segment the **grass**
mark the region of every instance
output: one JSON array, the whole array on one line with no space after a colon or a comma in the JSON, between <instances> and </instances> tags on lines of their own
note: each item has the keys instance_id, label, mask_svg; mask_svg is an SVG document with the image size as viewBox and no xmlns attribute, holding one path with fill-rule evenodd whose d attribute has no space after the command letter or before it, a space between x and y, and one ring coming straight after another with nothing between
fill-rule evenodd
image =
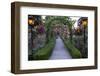
<instances>
[{"instance_id":1,"label":"grass","mask_svg":"<svg viewBox=\"0 0 100 76\"><path fill-rule=\"evenodd\" d=\"M71 40L63 40L66 48L68 49L73 59L74 58L82 58L82 54L81 53L70 41Z\"/></svg>"}]
</instances>

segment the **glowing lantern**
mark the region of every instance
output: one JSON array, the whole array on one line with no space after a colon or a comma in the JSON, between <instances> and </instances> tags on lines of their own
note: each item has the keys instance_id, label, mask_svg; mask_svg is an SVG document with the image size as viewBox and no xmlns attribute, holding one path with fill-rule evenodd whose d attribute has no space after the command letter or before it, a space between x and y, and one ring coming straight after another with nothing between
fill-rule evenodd
<instances>
[{"instance_id":1,"label":"glowing lantern","mask_svg":"<svg viewBox=\"0 0 100 76\"><path fill-rule=\"evenodd\" d=\"M30 25L34 24L34 21L31 19L29 19L28 22Z\"/></svg>"},{"instance_id":2,"label":"glowing lantern","mask_svg":"<svg viewBox=\"0 0 100 76\"><path fill-rule=\"evenodd\" d=\"M82 24L85 29L87 26L87 19L86 21L82 21Z\"/></svg>"}]
</instances>

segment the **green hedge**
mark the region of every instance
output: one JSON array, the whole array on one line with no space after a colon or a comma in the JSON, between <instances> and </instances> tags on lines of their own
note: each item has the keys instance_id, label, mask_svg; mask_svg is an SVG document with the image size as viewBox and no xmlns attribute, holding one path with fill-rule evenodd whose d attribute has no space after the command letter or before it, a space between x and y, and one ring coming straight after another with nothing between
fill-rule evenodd
<instances>
[{"instance_id":1,"label":"green hedge","mask_svg":"<svg viewBox=\"0 0 100 76\"><path fill-rule=\"evenodd\" d=\"M82 58L81 52L76 48L75 47L70 41L71 40L64 40L64 43L66 47L69 51L73 59L74 58Z\"/></svg>"},{"instance_id":2,"label":"green hedge","mask_svg":"<svg viewBox=\"0 0 100 76\"><path fill-rule=\"evenodd\" d=\"M36 60L46 60L50 58L48 57L50 57L55 44L55 39L51 39L48 44L45 45L45 47L40 49L33 55L35 61Z\"/></svg>"}]
</instances>

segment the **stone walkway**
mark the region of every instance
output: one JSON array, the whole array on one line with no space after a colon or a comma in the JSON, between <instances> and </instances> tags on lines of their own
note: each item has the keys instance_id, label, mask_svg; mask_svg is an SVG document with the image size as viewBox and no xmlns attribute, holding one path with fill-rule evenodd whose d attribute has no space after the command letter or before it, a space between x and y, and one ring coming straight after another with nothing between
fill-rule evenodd
<instances>
[{"instance_id":1,"label":"stone walkway","mask_svg":"<svg viewBox=\"0 0 100 76\"><path fill-rule=\"evenodd\" d=\"M72 59L71 55L69 54L68 49L66 49L62 40L59 36L56 40L56 42L55 46L53 50L53 52L50 58L50 60L61 59Z\"/></svg>"}]
</instances>

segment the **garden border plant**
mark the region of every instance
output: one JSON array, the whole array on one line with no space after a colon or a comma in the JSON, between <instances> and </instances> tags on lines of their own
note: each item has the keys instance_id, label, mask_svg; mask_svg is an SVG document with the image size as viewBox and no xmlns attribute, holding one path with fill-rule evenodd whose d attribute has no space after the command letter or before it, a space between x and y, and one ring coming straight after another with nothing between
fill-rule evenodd
<instances>
[{"instance_id":1,"label":"garden border plant","mask_svg":"<svg viewBox=\"0 0 100 76\"><path fill-rule=\"evenodd\" d=\"M65 45L65 46L68 50L72 57L73 58L82 58L82 55L80 51L71 43L69 39L63 39L63 41Z\"/></svg>"},{"instance_id":2,"label":"garden border plant","mask_svg":"<svg viewBox=\"0 0 100 76\"><path fill-rule=\"evenodd\" d=\"M52 39L48 42L49 43L45 45L44 48L39 49L33 56L34 60L45 60L49 59L50 55L51 56L53 49L55 45L55 38L50 38Z\"/></svg>"}]
</instances>

